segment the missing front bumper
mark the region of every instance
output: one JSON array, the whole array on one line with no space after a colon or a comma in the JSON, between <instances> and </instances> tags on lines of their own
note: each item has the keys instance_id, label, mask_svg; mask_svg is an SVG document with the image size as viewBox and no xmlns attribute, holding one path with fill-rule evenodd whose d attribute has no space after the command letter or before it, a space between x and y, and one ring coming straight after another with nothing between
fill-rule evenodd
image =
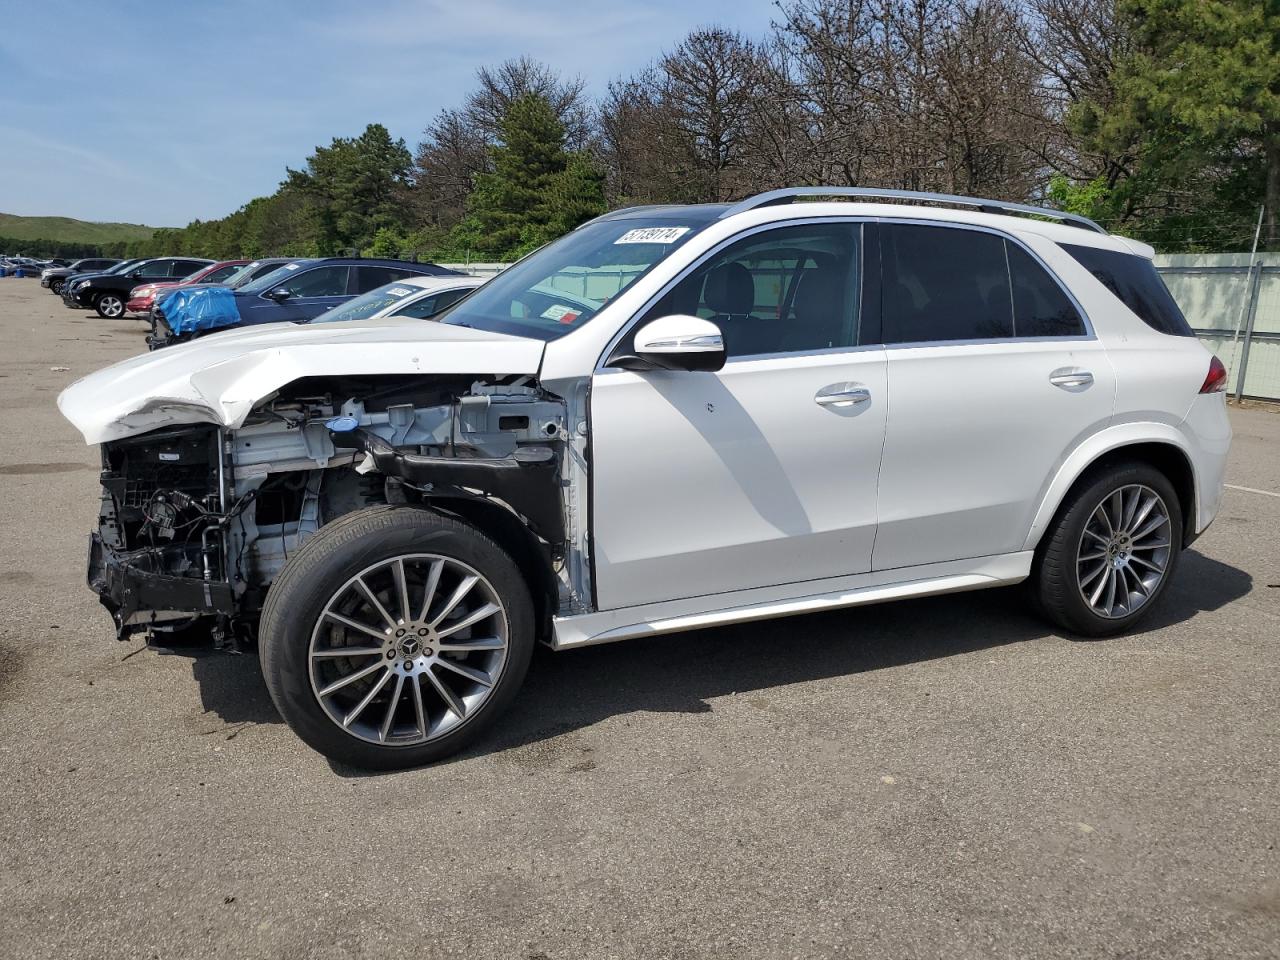
<instances>
[{"instance_id":1,"label":"missing front bumper","mask_svg":"<svg viewBox=\"0 0 1280 960\"><path fill-rule=\"evenodd\" d=\"M88 558L88 584L115 620L118 638L123 639L154 625L197 615L234 614L235 605L232 587L227 583L161 573L147 569L155 554L145 550L120 553L111 548L96 533L91 535Z\"/></svg>"}]
</instances>

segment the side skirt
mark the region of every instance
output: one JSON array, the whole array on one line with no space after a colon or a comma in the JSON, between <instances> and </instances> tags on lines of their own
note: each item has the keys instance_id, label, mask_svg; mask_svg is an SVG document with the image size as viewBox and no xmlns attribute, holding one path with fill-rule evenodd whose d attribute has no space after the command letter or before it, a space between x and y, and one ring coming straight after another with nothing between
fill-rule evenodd
<instances>
[{"instance_id":1,"label":"side skirt","mask_svg":"<svg viewBox=\"0 0 1280 960\"><path fill-rule=\"evenodd\" d=\"M1034 550L1009 554L915 566L828 579L677 600L588 614L554 617L551 646L558 650L647 636L909 598L1013 584L1029 576Z\"/></svg>"}]
</instances>

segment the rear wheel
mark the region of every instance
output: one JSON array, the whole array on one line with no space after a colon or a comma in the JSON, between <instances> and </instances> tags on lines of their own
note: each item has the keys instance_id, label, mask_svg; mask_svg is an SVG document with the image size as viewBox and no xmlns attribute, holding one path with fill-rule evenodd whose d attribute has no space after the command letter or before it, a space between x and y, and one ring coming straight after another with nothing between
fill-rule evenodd
<instances>
[{"instance_id":1,"label":"rear wheel","mask_svg":"<svg viewBox=\"0 0 1280 960\"><path fill-rule=\"evenodd\" d=\"M1164 474L1143 463L1133 462L1110 467L1080 485L1066 500L1047 535L1033 575L1039 608L1051 619L1072 632L1087 636L1105 636L1121 633L1133 626L1152 609L1175 572L1183 538L1180 505L1176 492Z\"/></svg>"},{"instance_id":2,"label":"rear wheel","mask_svg":"<svg viewBox=\"0 0 1280 960\"><path fill-rule=\"evenodd\" d=\"M99 316L108 319L115 319L121 317L125 311L125 304L122 297L113 293L103 293L96 298L94 306Z\"/></svg>"},{"instance_id":3,"label":"rear wheel","mask_svg":"<svg viewBox=\"0 0 1280 960\"><path fill-rule=\"evenodd\" d=\"M371 769L391 769L425 764L461 750L506 708L522 683L534 645L534 614L527 587L513 560L478 529L424 509L384 505L349 514L321 529L292 557L270 589L262 616L259 651L268 688L284 719L305 742L334 761Z\"/></svg>"}]
</instances>

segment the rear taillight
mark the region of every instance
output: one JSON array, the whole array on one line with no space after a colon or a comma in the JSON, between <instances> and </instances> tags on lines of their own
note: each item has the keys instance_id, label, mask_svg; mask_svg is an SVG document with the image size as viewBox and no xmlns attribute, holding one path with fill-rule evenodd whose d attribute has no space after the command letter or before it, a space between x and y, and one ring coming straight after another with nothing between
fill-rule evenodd
<instances>
[{"instance_id":1,"label":"rear taillight","mask_svg":"<svg viewBox=\"0 0 1280 960\"><path fill-rule=\"evenodd\" d=\"M1209 394L1221 392L1225 392L1227 388L1228 371L1218 357L1212 356L1208 372L1199 392L1203 394Z\"/></svg>"}]
</instances>

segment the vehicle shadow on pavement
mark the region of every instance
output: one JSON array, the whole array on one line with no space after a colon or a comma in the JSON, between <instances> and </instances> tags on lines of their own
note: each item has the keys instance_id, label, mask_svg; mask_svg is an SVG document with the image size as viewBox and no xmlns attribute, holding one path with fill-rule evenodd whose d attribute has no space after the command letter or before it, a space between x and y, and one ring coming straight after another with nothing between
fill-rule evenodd
<instances>
[{"instance_id":1,"label":"vehicle shadow on pavement","mask_svg":"<svg viewBox=\"0 0 1280 960\"><path fill-rule=\"evenodd\" d=\"M1032 612L1020 587L1013 587L862 607L640 639L555 653L539 648L524 687L510 711L474 747L443 763L511 750L592 725L612 716L640 711L699 713L711 711L708 699L889 668L1056 636L1054 629ZM255 654L235 656L211 653L193 656L192 667L205 707L229 724L282 723L266 691ZM1140 636L1219 608L1249 593L1253 579L1243 571L1192 551L1185 553L1171 591L1132 636ZM384 775L331 764L336 774L347 777Z\"/></svg>"},{"instance_id":2,"label":"vehicle shadow on pavement","mask_svg":"<svg viewBox=\"0 0 1280 960\"><path fill-rule=\"evenodd\" d=\"M894 667L1058 636L1054 628L1035 614L1021 586L861 607L637 640L536 656L526 684L506 718L465 756L511 749L590 725L610 716L636 711L701 713L711 710L708 699ZM1221 607L1247 594L1253 585L1250 574L1194 552L1186 552L1170 593L1130 636L1141 636Z\"/></svg>"}]
</instances>

